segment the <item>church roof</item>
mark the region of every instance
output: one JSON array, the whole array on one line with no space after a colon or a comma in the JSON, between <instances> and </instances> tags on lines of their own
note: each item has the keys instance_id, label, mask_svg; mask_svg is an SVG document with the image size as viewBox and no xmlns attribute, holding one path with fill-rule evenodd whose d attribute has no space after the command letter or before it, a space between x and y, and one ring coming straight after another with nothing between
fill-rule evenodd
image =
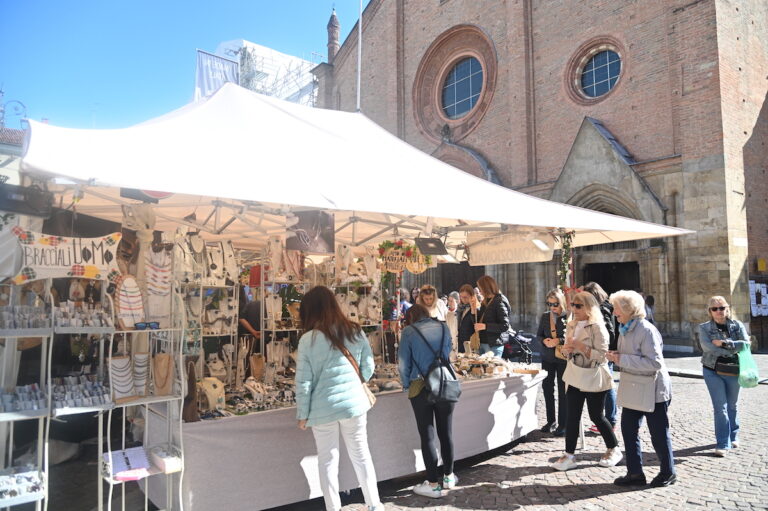
<instances>
[{"instance_id":1,"label":"church roof","mask_svg":"<svg viewBox=\"0 0 768 511\"><path fill-rule=\"evenodd\" d=\"M598 120L590 117L586 117L586 120L590 122L605 139L609 142L625 164L630 165L637 163L633 156L629 152L607 128Z\"/></svg>"},{"instance_id":2,"label":"church roof","mask_svg":"<svg viewBox=\"0 0 768 511\"><path fill-rule=\"evenodd\" d=\"M25 132L24 130L2 127L0 127L0 144L14 145L21 146L23 145L24 136Z\"/></svg>"}]
</instances>

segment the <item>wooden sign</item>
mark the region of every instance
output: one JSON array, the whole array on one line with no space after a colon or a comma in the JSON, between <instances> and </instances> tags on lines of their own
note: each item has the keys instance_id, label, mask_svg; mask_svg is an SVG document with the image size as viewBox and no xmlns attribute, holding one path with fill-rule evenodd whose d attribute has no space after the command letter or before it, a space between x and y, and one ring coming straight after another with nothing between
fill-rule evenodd
<instances>
[{"instance_id":1,"label":"wooden sign","mask_svg":"<svg viewBox=\"0 0 768 511\"><path fill-rule=\"evenodd\" d=\"M73 277L100 280L115 280L120 274L117 264L116 248L122 237L122 233L113 233L106 236L93 238L73 238L47 235L25 230L17 226L12 231L21 246L22 256L22 266L20 271L12 280L16 285L29 281L50 278Z\"/></svg>"}]
</instances>

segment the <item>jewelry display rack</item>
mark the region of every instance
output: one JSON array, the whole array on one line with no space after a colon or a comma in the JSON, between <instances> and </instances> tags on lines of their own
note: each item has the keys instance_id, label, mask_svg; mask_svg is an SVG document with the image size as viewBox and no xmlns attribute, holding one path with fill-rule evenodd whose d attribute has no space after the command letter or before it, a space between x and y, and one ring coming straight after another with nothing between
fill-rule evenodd
<instances>
[{"instance_id":1,"label":"jewelry display rack","mask_svg":"<svg viewBox=\"0 0 768 511\"><path fill-rule=\"evenodd\" d=\"M11 369L9 353L15 353L20 339L27 338L41 338L41 352L37 393L45 396L33 403L29 401L24 403L22 408L17 410L10 394L3 394L2 404L3 408L0 412L0 440L5 455L1 461L3 467L0 471L0 509L9 509L14 506L35 502L36 511L47 509L48 497L48 443L47 438L50 427L50 388L45 377L47 370L47 353L53 337L50 281L46 280L46 299L41 307L34 307L30 310L48 317L39 317L35 323L36 327L29 328L29 322L25 325L10 325L4 320L0 333L0 339L4 340L5 360L0 360L0 391L6 390L1 385L6 382L6 370ZM26 467L13 467L14 430L18 422L37 421L37 436L35 444L35 463ZM9 314L7 319L16 323L24 313L13 307L25 307L18 304L19 286L7 285L8 292Z\"/></svg>"}]
</instances>

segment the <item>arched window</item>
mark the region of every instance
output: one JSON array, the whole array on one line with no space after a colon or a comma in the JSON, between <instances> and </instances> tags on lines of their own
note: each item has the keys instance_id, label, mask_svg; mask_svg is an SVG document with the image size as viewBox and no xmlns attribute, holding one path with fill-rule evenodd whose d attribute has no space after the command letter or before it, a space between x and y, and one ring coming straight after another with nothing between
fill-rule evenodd
<instances>
[{"instance_id":1,"label":"arched window","mask_svg":"<svg viewBox=\"0 0 768 511\"><path fill-rule=\"evenodd\" d=\"M610 50L604 50L596 53L591 57L584 67L581 73L581 87L583 92L587 97L594 98L601 96L609 92L615 85L619 78L621 71L621 58L617 52Z\"/></svg>"},{"instance_id":2,"label":"arched window","mask_svg":"<svg viewBox=\"0 0 768 511\"><path fill-rule=\"evenodd\" d=\"M446 76L442 89L442 109L448 119L457 119L464 116L475 106L482 91L483 83L483 69L479 61L474 57L466 57L456 63Z\"/></svg>"}]
</instances>

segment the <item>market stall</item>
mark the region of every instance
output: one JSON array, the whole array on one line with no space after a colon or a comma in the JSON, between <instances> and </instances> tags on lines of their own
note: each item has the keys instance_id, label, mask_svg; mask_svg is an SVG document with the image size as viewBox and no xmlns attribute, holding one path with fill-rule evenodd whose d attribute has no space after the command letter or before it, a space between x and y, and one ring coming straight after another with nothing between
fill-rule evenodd
<instances>
[{"instance_id":1,"label":"market stall","mask_svg":"<svg viewBox=\"0 0 768 511\"><path fill-rule=\"evenodd\" d=\"M109 386L110 399L98 411L109 414L123 396L117 394L113 373L148 362L148 353L169 355L172 385L158 393L159 381L151 381L140 396L130 395L145 407L140 423L146 426L142 441L148 455L158 444L166 456L145 475L166 474L146 486L154 501L163 504L174 498L187 509L212 509L226 504L236 510L240 501L262 509L319 495L311 436L294 428L291 352L301 328L296 314L302 291L320 283L331 287L348 316L365 325L379 364L376 391L398 387L390 362L397 358L383 338L386 272L421 271L436 264L468 260L472 265L547 260L566 241L574 246L685 234L689 232L553 203L490 184L432 158L396 138L360 114L313 109L278 101L228 84L209 99L124 130L71 130L33 122L23 167L25 183L50 191L59 207L121 224L123 239L114 257L122 257L123 266L99 278L116 285L101 292L109 308L108 349L101 351L100 389ZM457 460L520 438L535 427L535 394L542 375L518 374L512 365L499 369L460 366L466 389L454 416ZM385 479L420 471L417 435L403 394L383 394L369 417L369 432L378 478ZM268 362L255 356L257 342L237 337L238 281L245 267L259 277L250 282L261 302L261 342L273 341L258 349ZM437 240L447 249L429 257L410 245L417 237ZM468 197L480 198L491 207L471 209L465 218L455 218L455 207ZM25 263L10 261L3 275L24 275ZM348 467L342 469L342 488L356 485ZM109 458L105 479L114 484L114 460ZM418 190L419 200L393 200L391 196L410 196ZM135 330L167 330L145 336ZM214 349L206 348L206 337L215 340ZM380 193L382 180L390 192ZM120 454L129 449L124 439ZM0 230L0 244L8 233ZM161 194L142 190L169 190Z\"/></svg>"}]
</instances>

